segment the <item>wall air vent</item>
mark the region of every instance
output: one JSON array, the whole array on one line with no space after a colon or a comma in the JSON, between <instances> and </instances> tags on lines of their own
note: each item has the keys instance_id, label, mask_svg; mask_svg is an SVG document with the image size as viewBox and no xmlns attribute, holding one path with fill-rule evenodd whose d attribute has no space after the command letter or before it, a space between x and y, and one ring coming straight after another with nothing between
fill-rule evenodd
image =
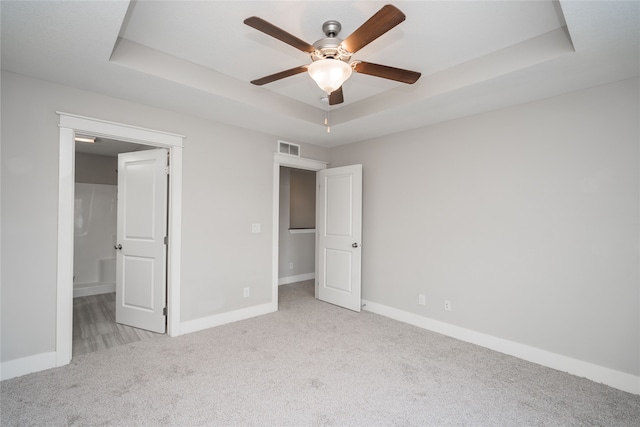
<instances>
[{"instance_id":1,"label":"wall air vent","mask_svg":"<svg viewBox=\"0 0 640 427\"><path fill-rule=\"evenodd\" d=\"M287 142L283 141L278 141L278 153L281 154L292 155L290 156L300 157L300 145Z\"/></svg>"}]
</instances>

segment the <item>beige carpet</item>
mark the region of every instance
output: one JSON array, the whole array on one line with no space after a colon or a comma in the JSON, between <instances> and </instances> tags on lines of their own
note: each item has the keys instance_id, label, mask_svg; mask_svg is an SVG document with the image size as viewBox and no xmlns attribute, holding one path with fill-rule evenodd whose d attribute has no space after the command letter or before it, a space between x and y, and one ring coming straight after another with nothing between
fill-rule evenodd
<instances>
[{"instance_id":1,"label":"beige carpet","mask_svg":"<svg viewBox=\"0 0 640 427\"><path fill-rule=\"evenodd\" d=\"M280 310L275 313L175 338L148 340L76 357L71 365L1 382L1 426L124 425L128 426L257 425L363 425L449 425L504 426L529 425L637 426L640 419L640 397L366 312L358 314L315 300L311 282L298 286L280 286Z\"/></svg>"}]
</instances>

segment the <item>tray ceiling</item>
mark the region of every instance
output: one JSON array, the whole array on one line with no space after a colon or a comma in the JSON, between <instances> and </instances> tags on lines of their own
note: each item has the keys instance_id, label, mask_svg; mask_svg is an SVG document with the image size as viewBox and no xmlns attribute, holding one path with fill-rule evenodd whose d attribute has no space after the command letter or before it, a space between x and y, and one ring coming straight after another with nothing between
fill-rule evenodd
<instances>
[{"instance_id":1,"label":"tray ceiling","mask_svg":"<svg viewBox=\"0 0 640 427\"><path fill-rule=\"evenodd\" d=\"M279 138L313 143L328 147L359 141L639 75L640 3L634 2L519 1L402 1L392 3L406 14L407 20L358 52L353 58L422 72L422 78L415 85L407 85L356 73L344 84L345 103L331 107L332 132L327 135L323 123L327 107L322 92L305 72L258 88L248 81L311 62L307 55L242 23L245 18L257 15L311 44L322 37L321 23L332 19L342 22L341 38L345 38L386 3L372 1L362 2L303 1L295 2L193 1L17 2L3 0L2 5L2 69L233 125L271 133Z\"/></svg>"}]
</instances>

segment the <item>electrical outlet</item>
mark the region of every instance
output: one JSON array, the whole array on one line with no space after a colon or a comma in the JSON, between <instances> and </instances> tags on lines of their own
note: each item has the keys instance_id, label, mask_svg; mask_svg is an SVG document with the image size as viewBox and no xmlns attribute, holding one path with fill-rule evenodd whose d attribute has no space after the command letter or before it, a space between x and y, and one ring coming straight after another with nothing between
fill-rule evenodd
<instances>
[{"instance_id":1,"label":"electrical outlet","mask_svg":"<svg viewBox=\"0 0 640 427\"><path fill-rule=\"evenodd\" d=\"M290 262L289 267L290 269L294 269L294 263L292 262Z\"/></svg>"},{"instance_id":2,"label":"electrical outlet","mask_svg":"<svg viewBox=\"0 0 640 427\"><path fill-rule=\"evenodd\" d=\"M250 288L247 287L243 289L243 296L244 298L248 298L250 295Z\"/></svg>"},{"instance_id":3,"label":"electrical outlet","mask_svg":"<svg viewBox=\"0 0 640 427\"><path fill-rule=\"evenodd\" d=\"M446 311L450 311L452 310L451 301L449 300L444 300L444 310Z\"/></svg>"},{"instance_id":4,"label":"electrical outlet","mask_svg":"<svg viewBox=\"0 0 640 427\"><path fill-rule=\"evenodd\" d=\"M418 304L424 306L426 303L426 299L424 294L419 294Z\"/></svg>"}]
</instances>

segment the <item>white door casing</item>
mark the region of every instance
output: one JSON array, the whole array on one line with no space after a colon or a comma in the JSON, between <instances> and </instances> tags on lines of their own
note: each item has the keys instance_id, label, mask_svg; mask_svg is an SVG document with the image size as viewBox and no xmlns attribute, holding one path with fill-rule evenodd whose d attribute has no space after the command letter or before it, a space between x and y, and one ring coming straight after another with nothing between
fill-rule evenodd
<instances>
[{"instance_id":1,"label":"white door casing","mask_svg":"<svg viewBox=\"0 0 640 427\"><path fill-rule=\"evenodd\" d=\"M169 251L167 263L167 291L168 295L167 332L171 337L180 335L180 304L182 189L182 154L185 136L181 135L57 111L59 118L59 126L58 227L57 238L58 242L57 279L56 347L53 360L39 367L29 365L20 375L45 369L62 366L70 363L72 354L72 306L73 290L74 190L74 145L75 131L85 135L102 137L168 149L172 167L169 179L170 190L169 205Z\"/></svg>"},{"instance_id":2,"label":"white door casing","mask_svg":"<svg viewBox=\"0 0 640 427\"><path fill-rule=\"evenodd\" d=\"M116 275L116 322L159 333L165 333L166 325L164 310L166 306L166 253L165 238L167 231L167 150L163 149L149 150L118 154L118 207L116 257L117 262Z\"/></svg>"},{"instance_id":3,"label":"white door casing","mask_svg":"<svg viewBox=\"0 0 640 427\"><path fill-rule=\"evenodd\" d=\"M322 170L317 173L316 227L317 231L317 257L316 272L318 284L318 299L358 312L361 310L361 251L362 229L362 165L347 166Z\"/></svg>"}]
</instances>

